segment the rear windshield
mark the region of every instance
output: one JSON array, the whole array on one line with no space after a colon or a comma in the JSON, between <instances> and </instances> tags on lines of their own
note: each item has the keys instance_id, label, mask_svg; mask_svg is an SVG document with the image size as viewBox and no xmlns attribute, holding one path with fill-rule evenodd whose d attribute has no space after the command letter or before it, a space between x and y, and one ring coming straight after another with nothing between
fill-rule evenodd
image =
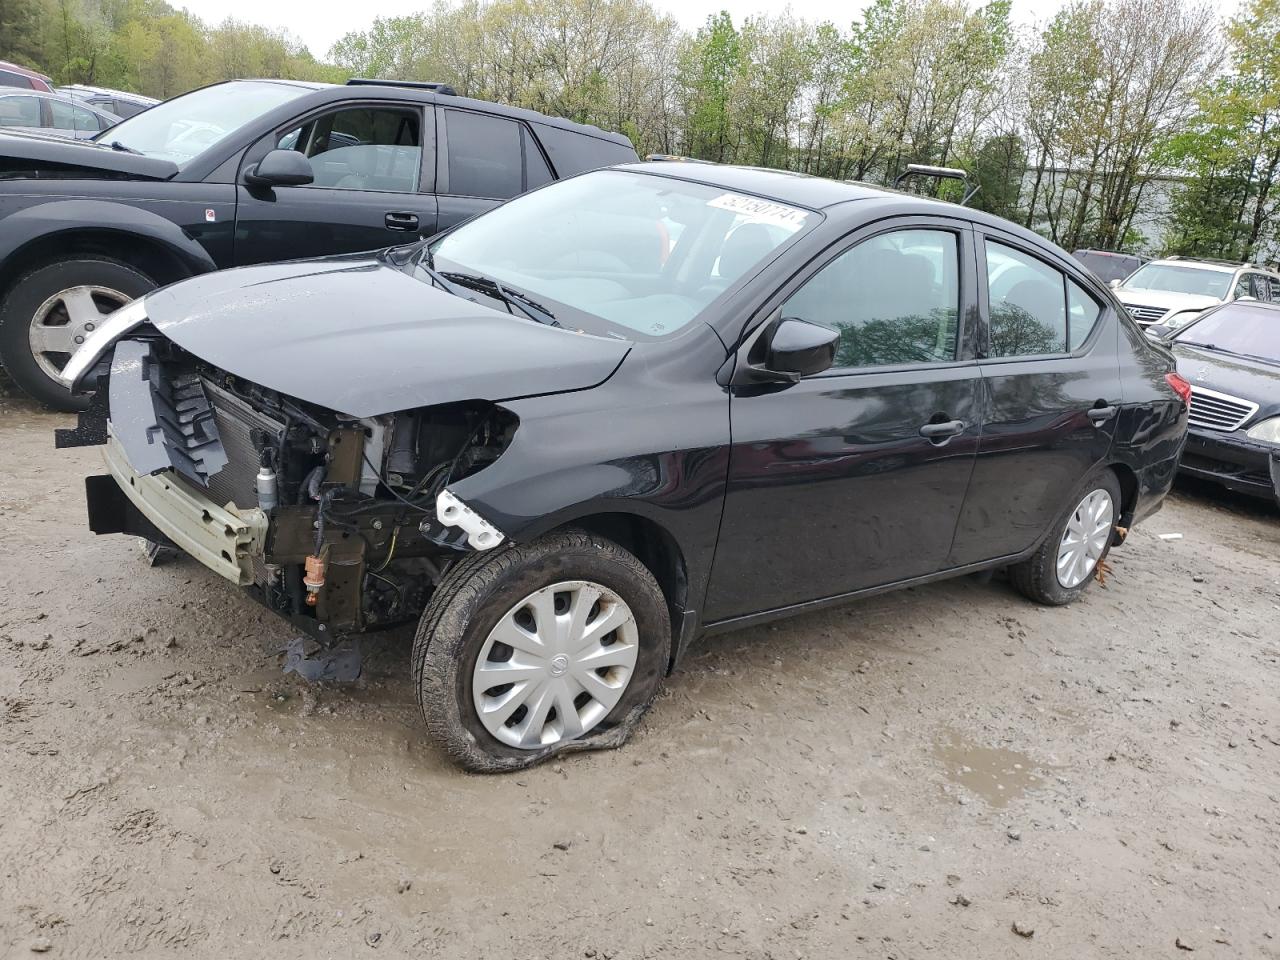
<instances>
[{"instance_id":1,"label":"rear windshield","mask_svg":"<svg viewBox=\"0 0 1280 960\"><path fill-rule=\"evenodd\" d=\"M1176 342L1189 346L1199 346L1280 363L1280 310L1242 304L1227 306L1216 310L1184 328L1172 337Z\"/></svg>"},{"instance_id":2,"label":"rear windshield","mask_svg":"<svg viewBox=\"0 0 1280 960\"><path fill-rule=\"evenodd\" d=\"M279 106L312 92L309 88L282 83L238 81L209 86L161 103L114 126L103 140L149 156L184 164L224 137Z\"/></svg>"},{"instance_id":3,"label":"rear windshield","mask_svg":"<svg viewBox=\"0 0 1280 960\"><path fill-rule=\"evenodd\" d=\"M1227 295L1234 272L1184 265L1150 263L1135 272L1124 284L1126 288L1189 294L1223 298Z\"/></svg>"}]
</instances>

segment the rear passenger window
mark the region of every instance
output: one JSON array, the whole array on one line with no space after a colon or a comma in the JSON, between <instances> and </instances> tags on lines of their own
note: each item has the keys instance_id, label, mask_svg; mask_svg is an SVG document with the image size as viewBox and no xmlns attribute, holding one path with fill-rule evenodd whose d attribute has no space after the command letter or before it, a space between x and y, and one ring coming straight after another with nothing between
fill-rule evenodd
<instances>
[{"instance_id":1,"label":"rear passenger window","mask_svg":"<svg viewBox=\"0 0 1280 960\"><path fill-rule=\"evenodd\" d=\"M840 333L835 366L849 367L955 361L957 354L958 308L959 300L957 234L939 230L902 230L873 237L851 248L822 269L783 305L782 314L831 327Z\"/></svg>"},{"instance_id":2,"label":"rear passenger window","mask_svg":"<svg viewBox=\"0 0 1280 960\"><path fill-rule=\"evenodd\" d=\"M42 123L41 118L40 102L35 96L7 96L0 98L0 127L6 126L15 127L40 127Z\"/></svg>"},{"instance_id":3,"label":"rear passenger window","mask_svg":"<svg viewBox=\"0 0 1280 960\"><path fill-rule=\"evenodd\" d=\"M487 115L453 110L445 110L449 158L449 192L454 195L506 200L522 192L523 174L520 125L515 121Z\"/></svg>"},{"instance_id":4,"label":"rear passenger window","mask_svg":"<svg viewBox=\"0 0 1280 960\"><path fill-rule=\"evenodd\" d=\"M25 89L33 89L33 85L27 77L8 71L0 70L0 86L10 86Z\"/></svg>"},{"instance_id":5,"label":"rear passenger window","mask_svg":"<svg viewBox=\"0 0 1280 960\"><path fill-rule=\"evenodd\" d=\"M1067 352L1067 323L1064 274L1029 255L999 243L987 240L986 249L990 326L990 357L1026 356Z\"/></svg>"}]
</instances>

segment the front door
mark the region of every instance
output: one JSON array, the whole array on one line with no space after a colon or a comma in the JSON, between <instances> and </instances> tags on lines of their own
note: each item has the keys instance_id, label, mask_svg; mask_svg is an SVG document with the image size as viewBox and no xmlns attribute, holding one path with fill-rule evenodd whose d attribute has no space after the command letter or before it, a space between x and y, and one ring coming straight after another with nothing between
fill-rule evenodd
<instances>
[{"instance_id":1,"label":"front door","mask_svg":"<svg viewBox=\"0 0 1280 960\"><path fill-rule=\"evenodd\" d=\"M258 143L245 157L245 167L272 149L292 149L303 153L310 159L315 179L311 185L263 187L239 184L235 252L237 265L362 251L409 243L436 231L437 207L430 180L434 177L434 115L415 105L366 105L346 107L310 116L272 134L266 143Z\"/></svg>"},{"instance_id":2,"label":"front door","mask_svg":"<svg viewBox=\"0 0 1280 960\"><path fill-rule=\"evenodd\" d=\"M958 528L951 562L958 565L1016 555L1033 548L1056 519L1073 505L1078 486L1108 454L1123 401L1117 349L1117 319L1084 284L1013 237L989 230L978 235L980 309L987 322L982 368L987 412L972 483Z\"/></svg>"},{"instance_id":3,"label":"front door","mask_svg":"<svg viewBox=\"0 0 1280 960\"><path fill-rule=\"evenodd\" d=\"M982 422L981 378L960 319L975 312L972 233L959 221L913 218L860 231L814 263L773 314L827 325L841 333L835 366L829 372L777 388L740 390L731 397L732 451L723 521L706 604L706 620L721 620L927 575L944 567L970 478Z\"/></svg>"}]
</instances>

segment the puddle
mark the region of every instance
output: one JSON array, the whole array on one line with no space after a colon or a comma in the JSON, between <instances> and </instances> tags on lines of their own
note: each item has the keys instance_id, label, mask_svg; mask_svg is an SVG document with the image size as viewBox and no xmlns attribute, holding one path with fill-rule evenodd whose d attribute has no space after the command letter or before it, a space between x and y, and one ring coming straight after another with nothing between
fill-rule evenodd
<instances>
[{"instance_id":1,"label":"puddle","mask_svg":"<svg viewBox=\"0 0 1280 960\"><path fill-rule=\"evenodd\" d=\"M974 744L952 732L946 741L935 746L933 756L943 764L947 779L986 801L991 807L999 808L1046 784L1046 766L1038 763L1028 756L1011 750L986 747Z\"/></svg>"}]
</instances>

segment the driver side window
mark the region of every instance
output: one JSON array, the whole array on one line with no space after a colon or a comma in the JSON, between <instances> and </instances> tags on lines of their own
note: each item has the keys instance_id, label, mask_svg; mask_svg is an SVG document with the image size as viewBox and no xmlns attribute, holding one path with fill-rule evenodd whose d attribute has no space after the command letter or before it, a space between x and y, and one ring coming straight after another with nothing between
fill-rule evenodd
<instances>
[{"instance_id":1,"label":"driver side window","mask_svg":"<svg viewBox=\"0 0 1280 960\"><path fill-rule=\"evenodd\" d=\"M312 186L333 188L411 193L417 190L422 161L421 114L418 110L361 107L343 110L317 117L284 132L277 139L276 148L301 152L311 160L315 178Z\"/></svg>"},{"instance_id":2,"label":"driver side window","mask_svg":"<svg viewBox=\"0 0 1280 960\"><path fill-rule=\"evenodd\" d=\"M946 230L908 229L877 235L852 247L822 269L782 305L782 316L799 318L837 330L840 335L835 364L839 368L954 361L958 354L959 281L958 276L958 234Z\"/></svg>"}]
</instances>

